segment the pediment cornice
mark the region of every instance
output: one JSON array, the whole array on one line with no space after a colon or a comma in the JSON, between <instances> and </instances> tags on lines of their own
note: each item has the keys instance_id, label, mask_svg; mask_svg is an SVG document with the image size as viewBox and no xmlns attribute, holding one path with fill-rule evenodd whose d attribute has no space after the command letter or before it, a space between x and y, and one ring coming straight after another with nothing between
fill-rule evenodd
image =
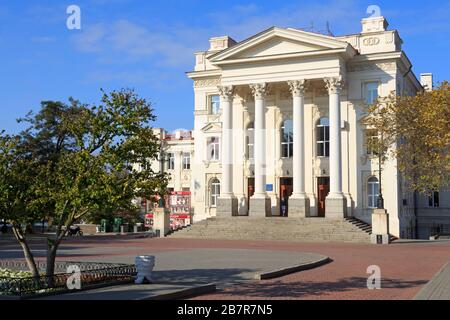
<instances>
[{"instance_id":1,"label":"pediment cornice","mask_svg":"<svg viewBox=\"0 0 450 320\"><path fill-rule=\"evenodd\" d=\"M221 123L219 122L212 122L214 123L209 123L202 128L201 129L202 132L205 133L220 133L222 130Z\"/></svg>"},{"instance_id":2,"label":"pediment cornice","mask_svg":"<svg viewBox=\"0 0 450 320\"><path fill-rule=\"evenodd\" d=\"M338 40L332 37L295 29L288 29L272 27L229 48L213 55L209 57L210 62L216 65L233 62L231 61L236 60L249 59L254 58L260 60L266 58L275 58L278 54L273 51L268 51L266 56L264 51L257 56L246 56L242 54L246 52L254 51L260 47L264 47L264 44L270 43L270 41L282 40L290 43L293 46L288 54L292 55L299 54L311 54L315 52L323 54L328 52L333 53L337 53L341 52L353 56L357 51L348 43L344 41ZM286 52L279 52L280 55L286 55ZM297 44L298 48L296 51L295 44Z\"/></svg>"}]
</instances>

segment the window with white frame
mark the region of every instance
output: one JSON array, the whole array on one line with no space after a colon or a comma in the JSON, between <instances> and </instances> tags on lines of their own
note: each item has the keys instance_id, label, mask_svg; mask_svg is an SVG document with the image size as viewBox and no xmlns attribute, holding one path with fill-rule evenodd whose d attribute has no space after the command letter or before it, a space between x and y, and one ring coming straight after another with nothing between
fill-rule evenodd
<instances>
[{"instance_id":1,"label":"window with white frame","mask_svg":"<svg viewBox=\"0 0 450 320\"><path fill-rule=\"evenodd\" d=\"M365 95L366 103L369 104L369 105L374 103L378 97L378 89L379 83L377 82L367 82L365 85Z\"/></svg>"},{"instance_id":2,"label":"window with white frame","mask_svg":"<svg viewBox=\"0 0 450 320\"><path fill-rule=\"evenodd\" d=\"M190 161L190 153L183 153L183 169L186 170L190 170L191 166Z\"/></svg>"},{"instance_id":3,"label":"window with white frame","mask_svg":"<svg viewBox=\"0 0 450 320\"><path fill-rule=\"evenodd\" d=\"M211 186L210 203L211 207L217 207L217 202L220 195L220 181L216 178L211 181Z\"/></svg>"},{"instance_id":4,"label":"window with white frame","mask_svg":"<svg viewBox=\"0 0 450 320\"><path fill-rule=\"evenodd\" d=\"M284 121L281 130L281 152L282 158L291 158L293 155L293 121L289 119Z\"/></svg>"},{"instance_id":5,"label":"window with white frame","mask_svg":"<svg viewBox=\"0 0 450 320\"><path fill-rule=\"evenodd\" d=\"M365 139L366 153L369 155L374 156L378 155L377 142L378 144L378 134L377 130L372 129L369 129L365 130Z\"/></svg>"},{"instance_id":6,"label":"window with white frame","mask_svg":"<svg viewBox=\"0 0 450 320\"><path fill-rule=\"evenodd\" d=\"M329 150L330 144L329 140L330 136L329 123L329 119L325 117L318 119L318 121L316 127L316 144L317 156L322 157L329 157Z\"/></svg>"},{"instance_id":7,"label":"window with white frame","mask_svg":"<svg viewBox=\"0 0 450 320\"><path fill-rule=\"evenodd\" d=\"M371 208L377 208L377 205L379 193L379 182L377 178L375 177L370 177L368 180L367 185L367 189L368 207Z\"/></svg>"},{"instance_id":8,"label":"window with white frame","mask_svg":"<svg viewBox=\"0 0 450 320\"><path fill-rule=\"evenodd\" d=\"M175 154L173 153L168 153L167 160L168 158L168 170L174 170L175 168Z\"/></svg>"},{"instance_id":9,"label":"window with white frame","mask_svg":"<svg viewBox=\"0 0 450 320\"><path fill-rule=\"evenodd\" d=\"M214 95L210 96L210 113L214 115L219 114L220 112L220 96L218 95Z\"/></svg>"},{"instance_id":10,"label":"window with white frame","mask_svg":"<svg viewBox=\"0 0 450 320\"><path fill-rule=\"evenodd\" d=\"M247 126L246 137L246 155L247 159L254 159L254 123L252 122Z\"/></svg>"},{"instance_id":11,"label":"window with white frame","mask_svg":"<svg viewBox=\"0 0 450 320\"><path fill-rule=\"evenodd\" d=\"M219 161L220 159L220 142L218 137L209 137L208 140L208 146L207 144L208 152L208 160L211 161Z\"/></svg>"},{"instance_id":12,"label":"window with white frame","mask_svg":"<svg viewBox=\"0 0 450 320\"><path fill-rule=\"evenodd\" d=\"M431 207L439 207L439 192L435 191L428 197L428 206Z\"/></svg>"}]
</instances>

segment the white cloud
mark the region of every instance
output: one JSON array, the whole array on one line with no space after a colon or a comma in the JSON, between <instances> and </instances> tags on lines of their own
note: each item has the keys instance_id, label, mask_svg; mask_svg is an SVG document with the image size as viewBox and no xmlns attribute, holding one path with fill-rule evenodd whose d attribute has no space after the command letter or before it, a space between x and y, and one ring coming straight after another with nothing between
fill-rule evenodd
<instances>
[{"instance_id":1,"label":"white cloud","mask_svg":"<svg viewBox=\"0 0 450 320\"><path fill-rule=\"evenodd\" d=\"M203 17L204 24L199 25L187 25L189 23L152 21L151 25L144 22L137 22L123 19L110 22L90 25L85 23L79 33L72 36L73 43L80 52L92 54L98 64L94 67L88 80L95 81L101 81L125 79L155 83L165 82L168 87L184 78L183 72L192 70L194 63L193 52L209 49L208 38L215 36L228 35L239 41L274 25L282 27L306 27L310 25L311 21L315 21L315 29L325 29L325 22L330 21L333 30L335 25L340 32L358 32L360 18L364 17L366 11L361 11L355 4L355 0L345 1L336 0L326 4L320 3L308 4L304 2L269 11L256 4L250 4L231 7L228 11L212 12ZM109 72L102 69L101 65L126 65L127 72ZM150 74L150 70L167 73L169 75L161 78ZM144 71L149 71L147 78Z\"/></svg>"}]
</instances>

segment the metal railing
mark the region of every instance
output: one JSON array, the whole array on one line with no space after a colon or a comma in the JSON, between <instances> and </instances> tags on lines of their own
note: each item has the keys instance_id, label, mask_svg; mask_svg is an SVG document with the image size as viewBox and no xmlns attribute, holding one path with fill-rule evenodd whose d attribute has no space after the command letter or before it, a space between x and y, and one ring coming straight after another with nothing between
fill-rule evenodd
<instances>
[{"instance_id":1,"label":"metal railing","mask_svg":"<svg viewBox=\"0 0 450 320\"><path fill-rule=\"evenodd\" d=\"M0 295L19 296L26 296L44 294L62 293L89 289L95 287L113 285L119 283L130 282L134 280L137 274L135 265L119 264L97 263L75 262L57 262L55 265L55 275L49 277L42 275L36 278L31 276L27 277L0 277ZM67 273L67 267L76 265L80 271L80 282L81 288L70 290L67 285L68 281L73 275L73 273ZM24 266L26 266L26 262L18 261L0 261L0 268L5 268L11 270L24 270ZM44 262L38 262L38 269L41 271L45 264Z\"/></svg>"},{"instance_id":2,"label":"metal railing","mask_svg":"<svg viewBox=\"0 0 450 320\"><path fill-rule=\"evenodd\" d=\"M450 225L434 225L430 227L430 233L432 236L449 235L450 235Z\"/></svg>"}]
</instances>

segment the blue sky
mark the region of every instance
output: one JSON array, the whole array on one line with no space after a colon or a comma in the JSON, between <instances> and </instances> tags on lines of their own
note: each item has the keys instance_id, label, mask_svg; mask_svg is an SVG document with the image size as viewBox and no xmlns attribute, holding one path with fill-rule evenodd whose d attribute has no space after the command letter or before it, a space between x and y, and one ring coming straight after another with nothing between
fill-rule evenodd
<instances>
[{"instance_id":1,"label":"blue sky","mask_svg":"<svg viewBox=\"0 0 450 320\"><path fill-rule=\"evenodd\" d=\"M175 0L155 1L133 0L1 0L0 6L0 128L14 133L21 128L14 120L32 110L38 110L41 100L57 100L66 101L71 96L87 103L97 103L100 97L100 88L107 90L130 87L154 103L158 119L155 125L171 130L178 128L193 128L193 98L192 83L184 74L192 70L194 63L193 52L209 48L208 38L214 36L229 35L238 41L274 25L282 27L307 27L313 22L316 30L324 29L328 20L335 36L360 32L360 19L368 16L365 9L372 4L378 5L390 24L390 29L398 29L404 42L403 48L414 65L414 72L418 75L422 72L434 72L435 81L450 80L450 67L448 61L450 49L450 1L316 1L237 1ZM66 26L66 7L76 3L81 9L81 30L68 30Z\"/></svg>"}]
</instances>

